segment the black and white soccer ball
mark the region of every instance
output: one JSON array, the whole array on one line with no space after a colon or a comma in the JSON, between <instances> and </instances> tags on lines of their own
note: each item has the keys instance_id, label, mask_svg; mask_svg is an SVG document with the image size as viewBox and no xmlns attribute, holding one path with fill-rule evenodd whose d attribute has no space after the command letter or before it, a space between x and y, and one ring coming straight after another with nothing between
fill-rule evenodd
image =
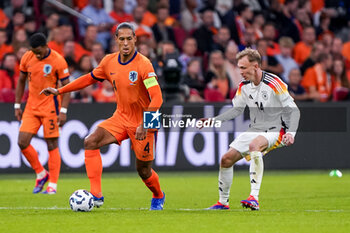
<instances>
[{"instance_id":1,"label":"black and white soccer ball","mask_svg":"<svg viewBox=\"0 0 350 233\"><path fill-rule=\"evenodd\" d=\"M86 190L81 189L76 191L70 196L69 201L70 206L73 211L88 212L92 210L94 206L94 199L91 193Z\"/></svg>"}]
</instances>

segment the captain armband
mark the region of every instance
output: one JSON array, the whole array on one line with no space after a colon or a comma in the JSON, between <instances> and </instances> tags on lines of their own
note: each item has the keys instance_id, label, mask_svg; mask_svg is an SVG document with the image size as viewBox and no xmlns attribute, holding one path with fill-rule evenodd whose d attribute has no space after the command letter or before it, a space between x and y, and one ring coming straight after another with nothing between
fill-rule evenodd
<instances>
[{"instance_id":1,"label":"captain armband","mask_svg":"<svg viewBox=\"0 0 350 233\"><path fill-rule=\"evenodd\" d=\"M146 88L146 89L150 89L148 88L158 85L158 83L156 77L153 77L146 79L143 81Z\"/></svg>"}]
</instances>

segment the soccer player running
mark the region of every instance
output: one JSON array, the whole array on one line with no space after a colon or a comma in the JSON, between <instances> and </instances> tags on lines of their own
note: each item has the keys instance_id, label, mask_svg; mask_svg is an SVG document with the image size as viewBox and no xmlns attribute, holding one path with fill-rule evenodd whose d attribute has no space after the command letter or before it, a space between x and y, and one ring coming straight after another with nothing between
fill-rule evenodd
<instances>
[{"instance_id":1,"label":"soccer player running","mask_svg":"<svg viewBox=\"0 0 350 233\"><path fill-rule=\"evenodd\" d=\"M81 89L98 81L108 80L114 88L117 104L117 108L113 116L99 124L95 131L86 137L84 142L85 152L85 164L88 177L90 181L90 191L94 197L95 206L100 207L104 201L101 188L102 164L99 147L113 143L121 144L124 139L131 138L132 148L136 155L136 168L140 177L153 194L151 202L151 210L162 210L165 200L165 196L160 187L158 174L152 169L153 158L154 159L157 131L143 128L143 111L148 110L156 111L160 108L163 101L160 87L158 84L154 70L149 60L135 50L136 37L134 27L129 23L124 22L118 25L115 38L119 48L118 52L105 56L98 66L91 73L84 75L58 90L50 87L41 91L46 95L52 94L57 95Z\"/></svg>"},{"instance_id":2,"label":"soccer player running","mask_svg":"<svg viewBox=\"0 0 350 233\"><path fill-rule=\"evenodd\" d=\"M41 33L36 33L29 38L31 50L26 52L23 56L20 63L20 77L16 89L15 116L18 121L22 121L19 131L18 144L22 152L36 173L36 183L33 192L35 194L41 192L46 182L49 181L47 188L42 194L55 194L57 190L57 182L59 177L61 162L60 153L58 147L59 127L63 125L66 121L67 108L70 98L69 94L64 95L60 98L40 95L40 91L47 86L56 88L59 82L63 86L69 83L69 73L67 64L64 58L55 51L48 47L45 35ZM45 139L49 153L48 166L49 172L43 167L39 160L37 152L30 143L32 138L38 131L41 125L43 126ZM29 96L23 114L20 105L27 79L29 84Z\"/></svg>"},{"instance_id":3,"label":"soccer player running","mask_svg":"<svg viewBox=\"0 0 350 233\"><path fill-rule=\"evenodd\" d=\"M276 148L293 144L300 117L300 112L293 99L289 94L287 90L287 86L278 76L261 70L261 55L255 50L248 48L237 54L238 67L243 78L233 100L233 108L214 118L208 120L221 121L222 122L233 119L242 113L247 105L250 111L250 118L251 122L248 130L240 135L230 144L230 148L222 157L220 166L218 183L219 187L219 201L207 209L229 209L229 195L233 177L233 165L244 157L248 160L251 160L249 172L250 176L251 189L250 196L245 200L241 200L241 205L252 210L259 210L259 193L263 175L263 155ZM203 117L202 121L207 120Z\"/></svg>"}]
</instances>

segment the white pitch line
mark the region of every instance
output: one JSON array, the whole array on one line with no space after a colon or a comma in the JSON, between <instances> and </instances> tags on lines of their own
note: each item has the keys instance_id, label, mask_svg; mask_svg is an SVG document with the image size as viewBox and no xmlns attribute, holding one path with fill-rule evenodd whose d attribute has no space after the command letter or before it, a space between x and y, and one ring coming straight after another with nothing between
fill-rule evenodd
<instances>
[{"instance_id":1,"label":"white pitch line","mask_svg":"<svg viewBox=\"0 0 350 233\"><path fill-rule=\"evenodd\" d=\"M0 210L70 210L70 208L68 207L60 207L54 206L52 207L0 207ZM165 208L165 210L180 211L206 211L215 212L215 210L198 209L180 208ZM101 210L107 210L120 211L124 210L128 211L132 210L150 210L147 208L106 208L102 207ZM331 212L335 213L342 212L350 212L350 210L345 210L341 209L335 210L329 210L322 209L318 210L302 210L305 212ZM271 209L267 209L265 210L261 210L258 212L299 212L301 211L293 210L290 211L282 209L276 210ZM227 212L236 212L249 211L251 210L239 209L232 209Z\"/></svg>"},{"instance_id":2,"label":"white pitch line","mask_svg":"<svg viewBox=\"0 0 350 233\"><path fill-rule=\"evenodd\" d=\"M349 212L349 210L304 210L307 212Z\"/></svg>"},{"instance_id":3,"label":"white pitch line","mask_svg":"<svg viewBox=\"0 0 350 233\"><path fill-rule=\"evenodd\" d=\"M55 207L0 207L0 210L67 210L70 208L57 207L53 206Z\"/></svg>"}]
</instances>

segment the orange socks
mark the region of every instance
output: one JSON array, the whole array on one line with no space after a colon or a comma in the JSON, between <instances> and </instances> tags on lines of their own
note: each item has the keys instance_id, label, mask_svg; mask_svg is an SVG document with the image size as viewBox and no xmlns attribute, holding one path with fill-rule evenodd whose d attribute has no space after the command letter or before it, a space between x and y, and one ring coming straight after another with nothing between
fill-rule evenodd
<instances>
[{"instance_id":1,"label":"orange socks","mask_svg":"<svg viewBox=\"0 0 350 233\"><path fill-rule=\"evenodd\" d=\"M96 197L101 197L102 195L101 183L102 171L102 160L101 158L99 149L95 150L85 150L85 163L87 175L90 181L90 192Z\"/></svg>"},{"instance_id":2,"label":"orange socks","mask_svg":"<svg viewBox=\"0 0 350 233\"><path fill-rule=\"evenodd\" d=\"M59 176L61 163L61 159L60 155L59 150L57 147L56 149L49 151L49 158L48 163L50 177L49 180L50 183L58 184L57 183ZM37 151L30 145L28 147L22 150L22 152L34 170L37 175L45 170L39 160Z\"/></svg>"},{"instance_id":3,"label":"orange socks","mask_svg":"<svg viewBox=\"0 0 350 233\"><path fill-rule=\"evenodd\" d=\"M37 151L30 145L28 147L22 150L21 150L23 154L26 158L27 159L31 166L37 174L43 171L44 169L44 168L41 164L39 160Z\"/></svg>"},{"instance_id":4,"label":"orange socks","mask_svg":"<svg viewBox=\"0 0 350 233\"><path fill-rule=\"evenodd\" d=\"M59 150L60 149L56 148L50 151L49 152L49 156L48 165L50 177L49 178L49 182L57 184L58 178L59 178L61 163L61 159L60 155Z\"/></svg>"},{"instance_id":5,"label":"orange socks","mask_svg":"<svg viewBox=\"0 0 350 233\"><path fill-rule=\"evenodd\" d=\"M153 194L153 198L162 198L163 196L163 192L161 190L159 181L159 177L157 173L152 169L152 174L148 179L144 180L143 181L147 187L151 190Z\"/></svg>"}]
</instances>

